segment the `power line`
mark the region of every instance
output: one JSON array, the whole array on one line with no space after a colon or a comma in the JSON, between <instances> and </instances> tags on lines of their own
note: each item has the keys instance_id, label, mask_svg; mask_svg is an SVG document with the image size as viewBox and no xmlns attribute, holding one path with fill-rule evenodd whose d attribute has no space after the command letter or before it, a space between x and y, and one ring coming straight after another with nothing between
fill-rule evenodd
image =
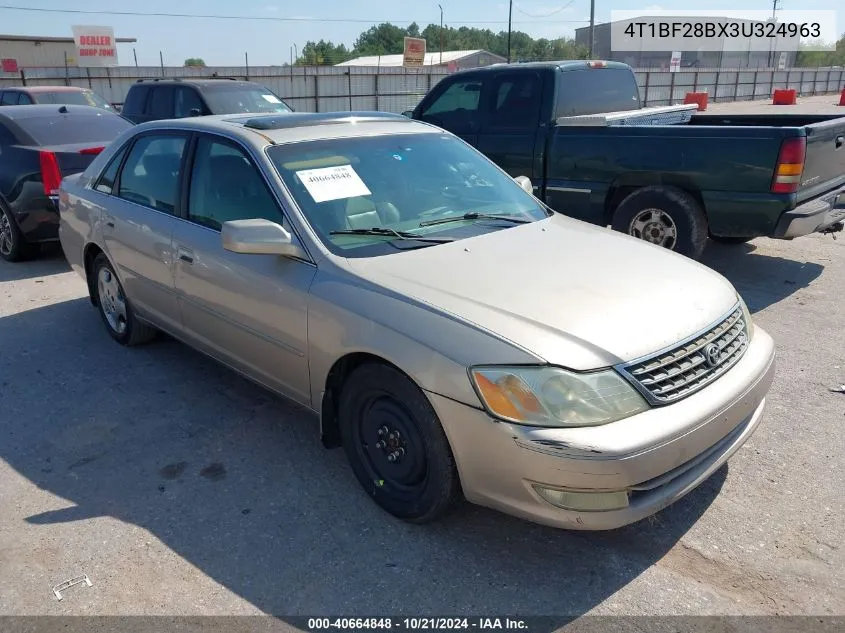
<instances>
[{"instance_id":1,"label":"power line","mask_svg":"<svg viewBox=\"0 0 845 633\"><path fill-rule=\"evenodd\" d=\"M385 22L392 23L409 23L415 20L390 20L378 19L374 20L350 18L285 17L271 16L255 16L175 13L98 10L41 8L6 5L0 5L0 9L46 13L56 13L86 15L98 15L144 17L188 18L251 21L286 22L319 22L376 24ZM519 21L520 24L546 24L550 22L559 23L585 23L585 20L541 20L529 21ZM506 21L490 20L483 21L461 21L462 24L506 24Z\"/></svg>"}]
</instances>

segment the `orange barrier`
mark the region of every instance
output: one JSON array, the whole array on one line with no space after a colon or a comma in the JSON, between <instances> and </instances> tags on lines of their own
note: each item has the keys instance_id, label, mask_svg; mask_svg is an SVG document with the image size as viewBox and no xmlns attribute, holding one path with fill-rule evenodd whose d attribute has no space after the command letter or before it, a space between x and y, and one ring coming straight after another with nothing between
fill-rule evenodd
<instances>
[{"instance_id":1,"label":"orange barrier","mask_svg":"<svg viewBox=\"0 0 845 633\"><path fill-rule=\"evenodd\" d=\"M775 89L773 95L773 105L795 105L797 102L797 91L794 89Z\"/></svg>"},{"instance_id":2,"label":"orange barrier","mask_svg":"<svg viewBox=\"0 0 845 633\"><path fill-rule=\"evenodd\" d=\"M707 109L708 101L708 92L691 92L686 94L684 104L698 104L698 111L704 111Z\"/></svg>"}]
</instances>

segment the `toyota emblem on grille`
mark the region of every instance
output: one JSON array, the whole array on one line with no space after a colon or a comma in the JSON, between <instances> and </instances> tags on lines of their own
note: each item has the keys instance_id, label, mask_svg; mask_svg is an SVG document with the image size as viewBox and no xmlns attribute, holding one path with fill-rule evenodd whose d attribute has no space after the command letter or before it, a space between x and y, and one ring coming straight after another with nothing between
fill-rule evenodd
<instances>
[{"instance_id":1,"label":"toyota emblem on grille","mask_svg":"<svg viewBox=\"0 0 845 633\"><path fill-rule=\"evenodd\" d=\"M704 351L704 355L706 363L708 367L715 367L718 363L720 359L721 354L721 350L717 344L711 343L705 347Z\"/></svg>"}]
</instances>

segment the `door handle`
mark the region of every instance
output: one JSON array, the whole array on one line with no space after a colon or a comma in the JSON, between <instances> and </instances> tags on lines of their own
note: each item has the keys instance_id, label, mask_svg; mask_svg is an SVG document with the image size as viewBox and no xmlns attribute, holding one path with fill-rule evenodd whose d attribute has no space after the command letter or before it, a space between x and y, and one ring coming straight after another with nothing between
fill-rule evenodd
<instances>
[{"instance_id":1,"label":"door handle","mask_svg":"<svg viewBox=\"0 0 845 633\"><path fill-rule=\"evenodd\" d=\"M835 145L836 149L840 149L843 145L843 143L845 140L845 136L837 136L835 140Z\"/></svg>"},{"instance_id":2,"label":"door handle","mask_svg":"<svg viewBox=\"0 0 845 633\"><path fill-rule=\"evenodd\" d=\"M109 228L113 228L115 227L115 223L113 217L110 215L104 215L105 221L106 226Z\"/></svg>"},{"instance_id":3,"label":"door handle","mask_svg":"<svg viewBox=\"0 0 845 633\"><path fill-rule=\"evenodd\" d=\"M193 254L190 250L182 248L177 248L177 255L179 260L188 264L192 264L194 260L193 258Z\"/></svg>"}]
</instances>

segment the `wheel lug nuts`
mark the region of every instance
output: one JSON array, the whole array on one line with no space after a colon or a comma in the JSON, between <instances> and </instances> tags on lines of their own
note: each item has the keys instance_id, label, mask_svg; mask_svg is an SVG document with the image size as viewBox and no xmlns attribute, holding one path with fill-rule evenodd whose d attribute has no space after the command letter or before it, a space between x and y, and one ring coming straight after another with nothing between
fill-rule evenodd
<instances>
[{"instance_id":1,"label":"wheel lug nuts","mask_svg":"<svg viewBox=\"0 0 845 633\"><path fill-rule=\"evenodd\" d=\"M395 453L391 453L387 458L389 462L393 463L396 460Z\"/></svg>"},{"instance_id":2,"label":"wheel lug nuts","mask_svg":"<svg viewBox=\"0 0 845 633\"><path fill-rule=\"evenodd\" d=\"M383 449L386 447L386 443L383 441L381 440L376 443L376 448Z\"/></svg>"}]
</instances>

